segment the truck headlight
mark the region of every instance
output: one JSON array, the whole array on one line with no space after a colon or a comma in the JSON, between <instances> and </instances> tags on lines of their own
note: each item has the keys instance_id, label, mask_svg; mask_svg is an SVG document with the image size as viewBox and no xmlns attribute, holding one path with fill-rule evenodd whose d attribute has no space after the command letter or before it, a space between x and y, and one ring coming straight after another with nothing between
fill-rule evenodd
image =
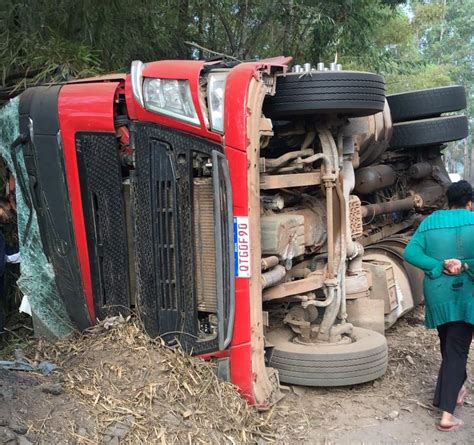
<instances>
[{"instance_id":1,"label":"truck headlight","mask_svg":"<svg viewBox=\"0 0 474 445\"><path fill-rule=\"evenodd\" d=\"M142 107L144 106L142 86L143 77L142 76L144 65L141 61L137 60L132 61L131 68L131 81L133 94L136 100L139 102Z\"/></svg>"},{"instance_id":2,"label":"truck headlight","mask_svg":"<svg viewBox=\"0 0 474 445\"><path fill-rule=\"evenodd\" d=\"M200 124L194 105L192 98L188 80L167 79L145 78L143 83L144 99L144 104L146 109L192 123L196 125Z\"/></svg>"},{"instance_id":3,"label":"truck headlight","mask_svg":"<svg viewBox=\"0 0 474 445\"><path fill-rule=\"evenodd\" d=\"M224 110L225 88L226 80L228 73L226 72L219 72L215 73L211 73L208 78L208 104L210 119L211 129L215 131L223 133L224 131Z\"/></svg>"}]
</instances>

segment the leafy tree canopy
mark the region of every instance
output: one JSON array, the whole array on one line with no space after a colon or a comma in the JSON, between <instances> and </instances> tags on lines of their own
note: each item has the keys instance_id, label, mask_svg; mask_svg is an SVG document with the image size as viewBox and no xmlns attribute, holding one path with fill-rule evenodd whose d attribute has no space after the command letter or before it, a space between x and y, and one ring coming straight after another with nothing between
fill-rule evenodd
<instances>
[{"instance_id":1,"label":"leafy tree canopy","mask_svg":"<svg viewBox=\"0 0 474 445\"><path fill-rule=\"evenodd\" d=\"M379 72L385 75L389 92L460 83L469 88L470 112L472 117L473 54L474 0L331 0L133 0L34 0L4 0L0 7L0 101L28 85L88 76L102 72L127 70L132 59L147 61L169 58L203 58L213 56L201 48L206 48L244 60L280 55L292 55L296 63L341 62L344 68ZM185 42L193 42L200 46L193 47Z\"/></svg>"}]
</instances>

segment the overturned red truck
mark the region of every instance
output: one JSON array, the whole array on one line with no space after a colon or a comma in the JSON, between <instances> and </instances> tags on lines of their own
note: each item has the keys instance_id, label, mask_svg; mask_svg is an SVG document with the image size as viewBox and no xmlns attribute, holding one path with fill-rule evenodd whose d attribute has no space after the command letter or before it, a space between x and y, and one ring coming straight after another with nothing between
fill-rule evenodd
<instances>
[{"instance_id":1,"label":"overturned red truck","mask_svg":"<svg viewBox=\"0 0 474 445\"><path fill-rule=\"evenodd\" d=\"M456 86L386 96L383 77L372 73L344 71L340 65L295 66L287 73L288 58L281 57L254 62L184 61L132 62L131 74L106 76L24 91L20 101L20 130L29 136L23 150L44 249L54 269L57 288L73 324L83 330L100 319L136 308L150 336L160 336L167 342L177 341L189 352L217 362L218 374L234 383L249 402L263 407L278 398L279 383L325 386L351 385L382 377L387 367L387 346L383 331L422 300L420 272L404 262L401 255L413 229L423 216L444 205L444 193L450 182L440 154L446 142L467 137L467 118L440 114L465 108L464 90Z\"/></svg>"}]
</instances>

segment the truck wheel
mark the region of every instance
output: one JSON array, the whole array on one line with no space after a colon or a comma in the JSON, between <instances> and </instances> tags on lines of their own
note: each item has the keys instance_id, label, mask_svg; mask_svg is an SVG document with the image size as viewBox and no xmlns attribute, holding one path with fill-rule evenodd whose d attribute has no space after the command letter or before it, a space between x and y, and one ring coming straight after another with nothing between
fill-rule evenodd
<instances>
[{"instance_id":1,"label":"truck wheel","mask_svg":"<svg viewBox=\"0 0 474 445\"><path fill-rule=\"evenodd\" d=\"M390 143L390 148L394 149L407 148L440 144L463 139L468 136L468 121L466 116L448 116L407 122L399 123L393 125L393 134Z\"/></svg>"},{"instance_id":2,"label":"truck wheel","mask_svg":"<svg viewBox=\"0 0 474 445\"><path fill-rule=\"evenodd\" d=\"M265 339L273 346L268 362L269 366L276 368L279 372L280 381L284 383L311 386L340 386L358 384L374 380L384 375L387 369L388 357L387 343L384 336L376 332L361 328L354 328L351 336L353 340L351 344L333 345L304 345L292 342L294 335L288 327L282 327L269 332Z\"/></svg>"},{"instance_id":3,"label":"truck wheel","mask_svg":"<svg viewBox=\"0 0 474 445\"><path fill-rule=\"evenodd\" d=\"M464 87L458 85L438 88L426 89L416 91L393 94L387 96L393 122L401 122L419 119L439 116L443 113L457 111L466 108L466 97Z\"/></svg>"},{"instance_id":4,"label":"truck wheel","mask_svg":"<svg viewBox=\"0 0 474 445\"><path fill-rule=\"evenodd\" d=\"M382 76L371 73L347 71L315 71L310 74L293 73L277 76L276 91L275 96L267 96L264 105L264 113L267 117L290 119L295 116L333 113L351 117L371 115L383 110L385 102L385 83Z\"/></svg>"}]
</instances>

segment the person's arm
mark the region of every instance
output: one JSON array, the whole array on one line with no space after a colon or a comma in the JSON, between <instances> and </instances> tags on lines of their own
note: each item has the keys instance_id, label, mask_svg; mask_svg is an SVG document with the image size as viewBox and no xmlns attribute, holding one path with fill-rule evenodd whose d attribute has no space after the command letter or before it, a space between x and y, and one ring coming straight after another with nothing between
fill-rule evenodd
<instances>
[{"instance_id":1,"label":"person's arm","mask_svg":"<svg viewBox=\"0 0 474 445\"><path fill-rule=\"evenodd\" d=\"M405 260L411 264L423 270L428 277L435 278L442 276L444 267L444 260L438 260L426 254L425 251L426 242L425 237L425 232L421 232L417 231L412 237L405 250L403 255Z\"/></svg>"}]
</instances>

